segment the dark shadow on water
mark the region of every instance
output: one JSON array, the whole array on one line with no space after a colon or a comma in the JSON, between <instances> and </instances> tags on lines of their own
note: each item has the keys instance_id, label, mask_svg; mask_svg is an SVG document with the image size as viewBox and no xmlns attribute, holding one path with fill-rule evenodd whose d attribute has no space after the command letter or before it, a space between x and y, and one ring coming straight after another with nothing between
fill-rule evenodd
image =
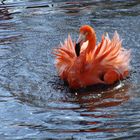
<instances>
[{"instance_id":1,"label":"dark shadow on water","mask_svg":"<svg viewBox=\"0 0 140 140\"><path fill-rule=\"evenodd\" d=\"M15 24L17 24L12 22L9 20L13 20L14 18L12 14L12 13L9 12L9 8L6 6L5 1L2 1L2 4L0 4L0 29L2 33L0 36L0 45L3 44L7 43L8 44L12 42L16 42L21 36L21 35L20 33L16 33L14 30Z\"/></svg>"},{"instance_id":2,"label":"dark shadow on water","mask_svg":"<svg viewBox=\"0 0 140 140\"><path fill-rule=\"evenodd\" d=\"M118 83L120 84L117 84L110 86L99 85L95 87L91 87L87 89L85 89L81 91L76 92L76 102L78 102L82 108L86 108L89 111L93 111L97 108L103 108L117 106L129 100L130 97L128 93L130 86L131 85L125 85Z\"/></svg>"},{"instance_id":3,"label":"dark shadow on water","mask_svg":"<svg viewBox=\"0 0 140 140\"><path fill-rule=\"evenodd\" d=\"M139 11L135 10L136 9L135 6L139 5L139 0L127 1L111 1L107 0L95 1L80 1L78 0L74 2L69 2L61 3L61 5L55 8L59 8L62 11L69 15L74 15L78 14L83 15L91 13L94 17L98 19L99 18L116 18L122 16L135 16L139 15ZM56 3L56 1L52 1L55 3Z\"/></svg>"},{"instance_id":4,"label":"dark shadow on water","mask_svg":"<svg viewBox=\"0 0 140 140\"><path fill-rule=\"evenodd\" d=\"M0 20L8 20L13 18L9 12L7 7L4 2L3 0L1 5L0 3ZM2 9L1 7L2 5Z\"/></svg>"},{"instance_id":5,"label":"dark shadow on water","mask_svg":"<svg viewBox=\"0 0 140 140\"><path fill-rule=\"evenodd\" d=\"M15 125L18 127L27 127L30 129L37 130L41 132L59 133L63 134L72 133L79 133L84 132L88 133L103 132L112 133L123 132L127 131L127 128L120 128L116 125L113 125L110 121L117 117L117 114L113 113L110 112L108 108L110 108L118 106L126 102L130 99L129 91L130 85L116 85L113 87L111 87L105 90L98 92L97 88L96 87L96 92L91 89L87 91L82 91L82 93L78 92L76 95L72 92L69 94L71 94L71 98L73 98L70 102L68 98L65 100L61 100L61 102L55 102L57 105L57 107L49 106L45 106L39 111L35 111L36 116L38 114L47 113L48 111L52 111L57 112L56 116L48 117L49 118L43 120L44 124L39 124L22 122ZM79 114L79 119L77 120L78 119L73 119L74 115L66 111L78 113ZM75 107L69 106L70 107L65 106L66 103L77 104L78 106L79 107ZM41 101L35 101L41 104L45 101L47 104L47 101L39 100ZM30 104L32 104L32 101L36 99L34 98L33 97L31 101L30 99ZM55 126L53 128L49 127L51 125ZM19 100L22 98L16 98ZM83 118L85 119L80 119L80 117ZM63 127L67 126L65 129ZM63 115L60 113L64 113ZM26 103L25 100L24 103Z\"/></svg>"},{"instance_id":6,"label":"dark shadow on water","mask_svg":"<svg viewBox=\"0 0 140 140\"><path fill-rule=\"evenodd\" d=\"M48 85L53 89L51 92L47 91L42 94L42 91L38 91L37 93L32 92L26 93L27 92L21 90L16 92L9 88L9 91L10 89L12 95L23 104L27 104L31 106L38 107L44 110L44 111L49 109L60 110L76 110L85 109L88 111L93 111L97 108L103 108L117 106L123 103L128 101L130 97L129 92L130 87L131 89L131 84L124 83L120 82L115 84L111 86L102 85L90 86L86 88L75 90L70 89L67 84L62 81L57 77L52 80L54 82L49 82ZM64 105L69 104L70 102L71 106L66 106ZM78 106L73 106L73 104L75 104Z\"/></svg>"}]
</instances>

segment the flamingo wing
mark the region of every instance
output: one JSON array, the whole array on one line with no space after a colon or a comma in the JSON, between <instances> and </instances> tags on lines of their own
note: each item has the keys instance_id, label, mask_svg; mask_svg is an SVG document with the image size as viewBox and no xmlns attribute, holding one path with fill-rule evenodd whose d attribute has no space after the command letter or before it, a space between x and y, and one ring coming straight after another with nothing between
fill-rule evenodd
<instances>
[{"instance_id":1,"label":"flamingo wing","mask_svg":"<svg viewBox=\"0 0 140 140\"><path fill-rule=\"evenodd\" d=\"M56 55L56 67L58 71L60 77L65 80L67 79L67 74L69 69L73 63L76 56L75 51L75 44L72 40L70 35L69 34L67 40L66 38L63 44L61 42L60 45L58 48L54 49L54 55Z\"/></svg>"},{"instance_id":2,"label":"flamingo wing","mask_svg":"<svg viewBox=\"0 0 140 140\"><path fill-rule=\"evenodd\" d=\"M104 79L107 84L111 84L118 80L123 78L127 76L129 69L130 71L130 67L129 63L131 59L131 50L127 50L122 47L122 42L117 32L115 32L113 37L111 41L108 35L108 33L105 37L103 34L102 39L102 40L93 51L92 56L92 64L95 68L96 67L98 66L98 70L103 72L104 74Z\"/></svg>"}]
</instances>

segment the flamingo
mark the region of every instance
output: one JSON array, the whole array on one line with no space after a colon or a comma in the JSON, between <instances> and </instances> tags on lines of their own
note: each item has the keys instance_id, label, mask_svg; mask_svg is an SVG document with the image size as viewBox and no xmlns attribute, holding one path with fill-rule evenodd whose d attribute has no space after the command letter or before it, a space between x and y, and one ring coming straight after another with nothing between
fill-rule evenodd
<instances>
[{"instance_id":1,"label":"flamingo","mask_svg":"<svg viewBox=\"0 0 140 140\"><path fill-rule=\"evenodd\" d=\"M116 30L115 32L112 39L109 38L108 33L102 36L101 42L96 45L96 35L95 31L91 26L87 25L84 25L80 27L79 32L79 37L77 41L77 42L72 41L72 39L70 35L69 34L67 39L65 39L64 43L60 43L59 47L55 48L53 52L55 54L56 58L55 64L58 72L58 74L62 80L67 81L69 85L69 87L74 89L86 87L91 85L100 84L112 85L118 81L122 80L128 76L130 69L131 51L130 49L128 50L122 47L122 41L119 37L119 36Z\"/></svg>"}]
</instances>

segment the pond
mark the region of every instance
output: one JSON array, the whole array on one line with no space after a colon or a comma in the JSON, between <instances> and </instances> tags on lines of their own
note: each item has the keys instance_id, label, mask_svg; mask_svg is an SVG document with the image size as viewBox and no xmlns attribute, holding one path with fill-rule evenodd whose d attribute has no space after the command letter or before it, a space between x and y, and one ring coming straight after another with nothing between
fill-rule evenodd
<instances>
[{"instance_id":1,"label":"pond","mask_svg":"<svg viewBox=\"0 0 140 140\"><path fill-rule=\"evenodd\" d=\"M8 139L12 140L19 139L57 139L96 140L139 139L140 135L140 50L140 4L139 0L82 0L70 1L58 0L14 0L3 0L0 4L0 123L0 139ZM100 87L96 88L95 87L84 90L72 91L69 88L58 76L54 64L55 59L52 53L52 50L57 47L60 41L63 41L69 33L75 41L78 36L78 28L84 24L88 24L95 28L99 42L103 33L108 32L111 37L116 30L117 30L123 40L123 46L128 49L131 48L132 51L131 72L127 79L106 89Z\"/></svg>"}]
</instances>

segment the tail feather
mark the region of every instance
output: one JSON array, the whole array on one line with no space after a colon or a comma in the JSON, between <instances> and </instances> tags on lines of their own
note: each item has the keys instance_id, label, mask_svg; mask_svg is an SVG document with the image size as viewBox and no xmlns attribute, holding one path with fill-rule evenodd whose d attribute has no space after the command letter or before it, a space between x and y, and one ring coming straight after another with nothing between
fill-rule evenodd
<instances>
[{"instance_id":1,"label":"tail feather","mask_svg":"<svg viewBox=\"0 0 140 140\"><path fill-rule=\"evenodd\" d=\"M94 53L94 58L96 58L99 54L99 52L100 54L103 50L105 50L105 48L105 47L104 46L106 45L103 45L105 43L104 38L104 36L102 36L102 40L98 47L96 48L94 49L96 49ZM104 49L102 49L102 51L101 51L101 48L103 48L104 48Z\"/></svg>"},{"instance_id":2,"label":"tail feather","mask_svg":"<svg viewBox=\"0 0 140 140\"><path fill-rule=\"evenodd\" d=\"M122 47L122 41L119 37L118 33L116 32L115 32L113 37L111 41L107 33L107 36L104 36L103 34L102 38L101 43L97 45L97 48L96 46L94 51L93 49L92 57L93 55L92 62L93 69L95 69L95 67L100 66L100 68L107 69L111 68L112 69L120 69L121 71L122 72L126 70L129 70L130 66L129 67L129 63L131 59L130 53L131 55L131 50L126 50L123 48ZM89 56L88 56L89 58L91 57ZM90 55L89 53L88 55Z\"/></svg>"}]
</instances>

